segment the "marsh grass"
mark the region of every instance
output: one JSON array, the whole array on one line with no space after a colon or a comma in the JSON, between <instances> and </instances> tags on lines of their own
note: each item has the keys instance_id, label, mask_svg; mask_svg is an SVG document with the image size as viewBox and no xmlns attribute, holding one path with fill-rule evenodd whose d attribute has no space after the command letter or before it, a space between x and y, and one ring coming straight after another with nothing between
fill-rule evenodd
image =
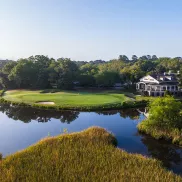
<instances>
[{"instance_id":1,"label":"marsh grass","mask_svg":"<svg viewBox=\"0 0 182 182\"><path fill-rule=\"evenodd\" d=\"M139 125L137 126L140 132L147 134L155 138L156 139L162 139L172 142L172 143L177 145L182 146L182 128L181 130L177 128L168 127L168 128L156 126L157 125L150 124L150 122L147 118L145 121L144 119L141 123L137 124Z\"/></svg>"},{"instance_id":2,"label":"marsh grass","mask_svg":"<svg viewBox=\"0 0 182 182\"><path fill-rule=\"evenodd\" d=\"M182 178L164 169L159 161L147 158L141 155L135 154L130 154L120 149L116 148L117 141L112 135L102 128L93 127L81 132L69 134L65 134L55 137L48 137L22 151L16 153L7 157L0 162L0 182L42 182L79 181L77 182L86 181L95 181L93 182L101 181L105 182L116 181L121 181L125 182L130 181L150 181L177 182L182 180Z\"/></svg>"}]
</instances>

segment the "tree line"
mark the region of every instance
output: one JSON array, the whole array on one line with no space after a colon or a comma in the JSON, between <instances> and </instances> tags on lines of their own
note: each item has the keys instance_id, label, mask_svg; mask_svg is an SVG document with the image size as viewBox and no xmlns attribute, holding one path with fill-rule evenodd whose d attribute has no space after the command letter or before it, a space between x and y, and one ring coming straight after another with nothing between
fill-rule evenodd
<instances>
[{"instance_id":1,"label":"tree line","mask_svg":"<svg viewBox=\"0 0 182 182\"><path fill-rule=\"evenodd\" d=\"M182 62L182 58L180 57L171 58L167 57L163 57L159 58L155 55L152 56L148 55L140 57L133 55L131 60L125 55L121 55L116 59L108 61L99 60L87 62L85 61L73 61L68 58L60 58L56 60L47 56L41 55L37 55L26 58L22 58L16 61L0 60L0 87L7 89L16 89L20 88L31 89L42 89L51 88L70 89L74 87L75 85L85 87L111 87L116 83L120 83L130 85L136 83L139 79L147 74L160 73L166 72L170 70L177 73L181 68Z\"/></svg>"}]
</instances>

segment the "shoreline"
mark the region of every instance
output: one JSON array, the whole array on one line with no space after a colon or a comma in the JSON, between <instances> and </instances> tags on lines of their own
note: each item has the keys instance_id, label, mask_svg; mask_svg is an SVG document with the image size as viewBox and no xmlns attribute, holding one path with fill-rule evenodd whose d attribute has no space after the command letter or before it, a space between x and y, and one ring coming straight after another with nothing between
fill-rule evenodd
<instances>
[{"instance_id":1,"label":"shoreline","mask_svg":"<svg viewBox=\"0 0 182 182\"><path fill-rule=\"evenodd\" d=\"M162 129L158 127L149 125L147 123L147 119L142 121L137 125L137 127L138 131L143 134L148 135L157 140L164 140L170 143L179 147L182 147L182 139L181 130L180 130L176 128L166 129L162 128Z\"/></svg>"},{"instance_id":2,"label":"shoreline","mask_svg":"<svg viewBox=\"0 0 182 182\"><path fill-rule=\"evenodd\" d=\"M2 97L0 99L0 103L6 104L4 103L15 105L27 107L38 108L36 109L54 110L60 110L81 111L103 111L107 110L124 109L131 108L144 107L146 106L148 102L146 101L134 101L124 102L121 104L109 104L97 106L80 106L76 107L72 106L64 106L41 104L36 103L32 104L30 104L23 102L19 102L11 101L7 100Z\"/></svg>"}]
</instances>

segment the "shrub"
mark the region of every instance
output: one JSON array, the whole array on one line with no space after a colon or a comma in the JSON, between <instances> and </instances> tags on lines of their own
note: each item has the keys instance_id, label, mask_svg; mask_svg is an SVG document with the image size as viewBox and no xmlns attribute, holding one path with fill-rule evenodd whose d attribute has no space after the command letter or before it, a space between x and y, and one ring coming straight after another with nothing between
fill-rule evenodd
<instances>
[{"instance_id":1,"label":"shrub","mask_svg":"<svg viewBox=\"0 0 182 182\"><path fill-rule=\"evenodd\" d=\"M181 102L176 100L172 97L168 95L165 97L157 98L150 103L149 106L149 118L146 118L148 119L142 121L137 127L138 127L139 131L150 135L156 139L163 139L171 141L173 144L182 145L182 134L181 136L182 130L182 111L181 113L182 104Z\"/></svg>"},{"instance_id":2,"label":"shrub","mask_svg":"<svg viewBox=\"0 0 182 182\"><path fill-rule=\"evenodd\" d=\"M0 90L0 97L2 97L4 95L5 91L4 89L2 90Z\"/></svg>"},{"instance_id":3,"label":"shrub","mask_svg":"<svg viewBox=\"0 0 182 182\"><path fill-rule=\"evenodd\" d=\"M182 112L181 114L182 103L178 101L176 101L173 97L169 96L165 96L167 97L161 97L157 98L150 103L149 106L149 115L148 122L149 120L150 124L155 125L160 127L171 128L182 128Z\"/></svg>"},{"instance_id":4,"label":"shrub","mask_svg":"<svg viewBox=\"0 0 182 182\"><path fill-rule=\"evenodd\" d=\"M170 92L167 90L166 90L164 94L165 98L167 96L172 96Z\"/></svg>"}]
</instances>

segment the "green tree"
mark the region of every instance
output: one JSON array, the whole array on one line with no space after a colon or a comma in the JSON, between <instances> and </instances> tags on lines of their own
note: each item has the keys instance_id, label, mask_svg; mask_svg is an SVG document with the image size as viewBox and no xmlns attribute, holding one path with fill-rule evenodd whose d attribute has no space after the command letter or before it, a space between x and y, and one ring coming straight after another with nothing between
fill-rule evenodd
<instances>
[{"instance_id":1,"label":"green tree","mask_svg":"<svg viewBox=\"0 0 182 182\"><path fill-rule=\"evenodd\" d=\"M37 70L34 63L30 60L24 59L22 59L18 61L17 65L13 67L10 74L8 76L9 80L15 82L18 88L32 88L37 79Z\"/></svg>"},{"instance_id":2,"label":"green tree","mask_svg":"<svg viewBox=\"0 0 182 182\"><path fill-rule=\"evenodd\" d=\"M126 62L130 61L129 60L127 56L125 55L119 55L119 60Z\"/></svg>"},{"instance_id":3,"label":"green tree","mask_svg":"<svg viewBox=\"0 0 182 182\"><path fill-rule=\"evenodd\" d=\"M95 79L96 77L96 83L101 86L105 86L109 87L114 85L115 83L120 82L120 78L118 73L114 72L105 71L105 72L100 73L97 75L96 75Z\"/></svg>"},{"instance_id":4,"label":"green tree","mask_svg":"<svg viewBox=\"0 0 182 182\"><path fill-rule=\"evenodd\" d=\"M53 88L53 86L58 86L59 72L60 74L61 70L59 62L58 62L54 60L53 59L50 65L49 64L48 73L49 73L48 76L48 80L50 84Z\"/></svg>"},{"instance_id":5,"label":"green tree","mask_svg":"<svg viewBox=\"0 0 182 182\"><path fill-rule=\"evenodd\" d=\"M148 60L148 58L145 54L143 57L142 55L139 59L143 61L144 60Z\"/></svg>"},{"instance_id":6,"label":"green tree","mask_svg":"<svg viewBox=\"0 0 182 182\"><path fill-rule=\"evenodd\" d=\"M9 62L3 66L5 67L2 68L2 70L0 70L0 85L3 87L1 88L9 89L16 88L16 85L14 81L10 81L8 77L11 72L11 71L17 64L17 62L11 61L13 62Z\"/></svg>"},{"instance_id":7,"label":"green tree","mask_svg":"<svg viewBox=\"0 0 182 182\"><path fill-rule=\"evenodd\" d=\"M179 80L179 83L182 88L182 68L181 68L178 76Z\"/></svg>"},{"instance_id":8,"label":"green tree","mask_svg":"<svg viewBox=\"0 0 182 182\"><path fill-rule=\"evenodd\" d=\"M138 59L139 58L135 55L133 55L132 58L133 61L137 61Z\"/></svg>"},{"instance_id":9,"label":"green tree","mask_svg":"<svg viewBox=\"0 0 182 182\"><path fill-rule=\"evenodd\" d=\"M81 74L90 75L94 76L94 75L98 73L98 66L94 64L87 63L87 64L81 66L80 68L80 72Z\"/></svg>"},{"instance_id":10,"label":"green tree","mask_svg":"<svg viewBox=\"0 0 182 182\"><path fill-rule=\"evenodd\" d=\"M7 75L9 75L10 74L12 69L17 65L17 62L13 61L14 62L10 62L5 65L2 69L2 72Z\"/></svg>"},{"instance_id":11,"label":"green tree","mask_svg":"<svg viewBox=\"0 0 182 182\"><path fill-rule=\"evenodd\" d=\"M158 59L156 55L153 55L152 58L152 60L157 60Z\"/></svg>"},{"instance_id":12,"label":"green tree","mask_svg":"<svg viewBox=\"0 0 182 182\"><path fill-rule=\"evenodd\" d=\"M166 128L174 127L175 128L182 128L182 117L181 113L182 103L178 101L176 101L173 97L169 96L165 96L167 97L161 97L157 98L152 102L150 103L149 108L149 116L148 121L149 119L150 124Z\"/></svg>"},{"instance_id":13,"label":"green tree","mask_svg":"<svg viewBox=\"0 0 182 182\"><path fill-rule=\"evenodd\" d=\"M146 56L148 60L151 60L152 59L151 55L148 55Z\"/></svg>"},{"instance_id":14,"label":"green tree","mask_svg":"<svg viewBox=\"0 0 182 182\"><path fill-rule=\"evenodd\" d=\"M52 62L53 61L55 60L51 58L51 60L48 56L40 55L35 55L37 56L32 57L34 56L29 57L29 60L33 61L35 64L35 66L37 70L37 79L35 83L35 87L38 88L48 88L50 86L49 79L49 67Z\"/></svg>"},{"instance_id":15,"label":"green tree","mask_svg":"<svg viewBox=\"0 0 182 182\"><path fill-rule=\"evenodd\" d=\"M174 58L162 57L164 58L159 58L157 61L158 65L157 65L156 69L160 69L159 68L163 71L163 70L167 71L172 70L174 72L176 72L180 70L181 66L181 62L178 58Z\"/></svg>"},{"instance_id":16,"label":"green tree","mask_svg":"<svg viewBox=\"0 0 182 182\"><path fill-rule=\"evenodd\" d=\"M57 70L59 74L58 83L58 87L60 88L69 89L73 87L74 85L74 83L73 83L77 77L78 71L78 66L72 61L68 58L61 58L57 60L59 64Z\"/></svg>"},{"instance_id":17,"label":"green tree","mask_svg":"<svg viewBox=\"0 0 182 182\"><path fill-rule=\"evenodd\" d=\"M84 87L87 86L94 86L95 84L95 80L94 76L90 75L83 74L78 76L79 85Z\"/></svg>"}]
</instances>

